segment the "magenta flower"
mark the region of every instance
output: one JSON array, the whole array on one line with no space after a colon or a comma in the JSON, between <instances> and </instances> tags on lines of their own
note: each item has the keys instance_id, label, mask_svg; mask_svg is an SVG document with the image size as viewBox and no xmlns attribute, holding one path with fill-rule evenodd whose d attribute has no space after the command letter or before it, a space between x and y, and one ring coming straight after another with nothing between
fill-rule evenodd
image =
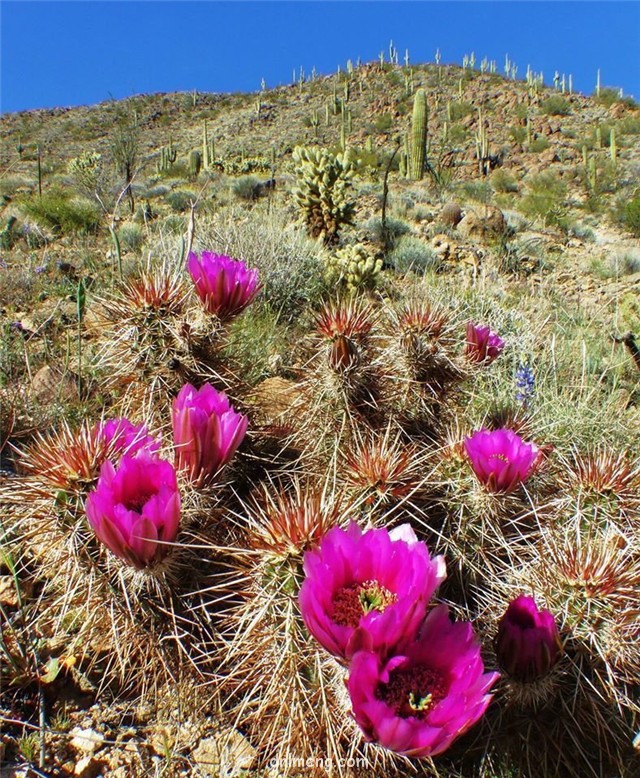
<instances>
[{"instance_id":1,"label":"magenta flower","mask_svg":"<svg viewBox=\"0 0 640 778\"><path fill-rule=\"evenodd\" d=\"M447 606L441 605L431 610L417 638L400 647L395 655L386 657L378 652L358 651L351 661L348 685L354 716L367 741L377 743L401 755L418 758L434 756L446 750L454 740L472 726L483 715L493 696L487 693L499 676L496 672L484 673L479 644L474 635L471 623L453 623L449 620Z\"/></svg>"},{"instance_id":2,"label":"magenta flower","mask_svg":"<svg viewBox=\"0 0 640 778\"><path fill-rule=\"evenodd\" d=\"M225 394L217 391L207 383L199 391L188 383L181 390L173 403L172 419L175 449L175 460L177 469L186 471L188 478L194 485L199 486L211 481L218 472L230 461L245 435L249 419L234 410Z\"/></svg>"},{"instance_id":3,"label":"magenta flower","mask_svg":"<svg viewBox=\"0 0 640 778\"><path fill-rule=\"evenodd\" d=\"M160 447L160 441L149 434L145 424L135 425L125 417L111 419L98 423L93 427L92 434L93 438L103 443L110 453L118 457L126 453L132 455L144 448L152 454L157 455Z\"/></svg>"},{"instance_id":4,"label":"magenta flower","mask_svg":"<svg viewBox=\"0 0 640 778\"><path fill-rule=\"evenodd\" d=\"M88 521L99 540L117 556L139 569L161 560L169 550L169 546L176 538L180 516L180 499L175 471L171 464L154 456L147 451L141 450L134 456L127 454L123 456L117 468L109 461L103 463L95 491L88 495L86 505Z\"/></svg>"},{"instance_id":5,"label":"magenta flower","mask_svg":"<svg viewBox=\"0 0 640 778\"><path fill-rule=\"evenodd\" d=\"M446 574L444 558L440 556L431 559L426 545L418 540L408 524L390 532L385 529L371 529L365 532L353 521L347 529L335 527L325 535L317 549L305 553L304 560L305 579L299 593L300 609L307 628L326 650L335 656L348 660L357 650L388 651L401 641L414 637L424 618L429 601Z\"/></svg>"},{"instance_id":6,"label":"magenta flower","mask_svg":"<svg viewBox=\"0 0 640 778\"><path fill-rule=\"evenodd\" d=\"M486 326L477 325L470 321L467 325L466 336L466 348L465 355L471 361L477 363L490 363L501 353L504 347L504 340Z\"/></svg>"},{"instance_id":7,"label":"magenta flower","mask_svg":"<svg viewBox=\"0 0 640 778\"><path fill-rule=\"evenodd\" d=\"M464 442L466 451L475 474L488 491L508 493L515 490L530 477L538 461L540 450L534 443L525 443L514 431L503 428L493 431L481 430L466 438Z\"/></svg>"},{"instance_id":8,"label":"magenta flower","mask_svg":"<svg viewBox=\"0 0 640 778\"><path fill-rule=\"evenodd\" d=\"M542 678L548 673L560 657L562 646L553 614L547 610L539 610L533 597L522 595L511 602L499 622L496 640L496 653L499 665L514 679L526 683Z\"/></svg>"},{"instance_id":9,"label":"magenta flower","mask_svg":"<svg viewBox=\"0 0 640 778\"><path fill-rule=\"evenodd\" d=\"M207 311L224 321L232 318L244 310L253 300L260 290L257 269L248 269L243 261L205 251L199 256L193 252L189 253L187 264L188 270L195 286L196 291Z\"/></svg>"}]
</instances>

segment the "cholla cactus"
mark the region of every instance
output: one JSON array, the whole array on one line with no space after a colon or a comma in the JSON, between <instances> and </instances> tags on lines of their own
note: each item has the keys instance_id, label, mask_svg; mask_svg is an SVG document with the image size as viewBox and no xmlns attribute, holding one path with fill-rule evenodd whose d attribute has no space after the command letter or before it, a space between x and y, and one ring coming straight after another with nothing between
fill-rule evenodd
<instances>
[{"instance_id":1,"label":"cholla cactus","mask_svg":"<svg viewBox=\"0 0 640 778\"><path fill-rule=\"evenodd\" d=\"M327 263L326 275L329 282L344 284L351 293L357 290L376 288L382 267L382 260L372 257L363 244L359 243L337 250Z\"/></svg>"},{"instance_id":2,"label":"cholla cactus","mask_svg":"<svg viewBox=\"0 0 640 778\"><path fill-rule=\"evenodd\" d=\"M323 237L325 242L331 244L336 242L339 230L344 225L352 224L356 204L348 197L355 171L355 163L352 159L348 150L335 155L325 149L315 148L296 147L293 152L297 184L293 191L293 195L301 212L302 219L313 237Z\"/></svg>"}]
</instances>

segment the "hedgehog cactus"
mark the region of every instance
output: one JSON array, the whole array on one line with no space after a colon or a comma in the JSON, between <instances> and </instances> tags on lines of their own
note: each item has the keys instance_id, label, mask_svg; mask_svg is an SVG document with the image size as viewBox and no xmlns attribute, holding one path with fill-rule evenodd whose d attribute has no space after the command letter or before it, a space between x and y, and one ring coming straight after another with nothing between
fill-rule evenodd
<instances>
[{"instance_id":1,"label":"hedgehog cactus","mask_svg":"<svg viewBox=\"0 0 640 778\"><path fill-rule=\"evenodd\" d=\"M329 151L317 148L296 147L293 152L297 184L293 191L293 195L301 213L302 219L313 238L322 236L327 245L337 242L338 233L342 226L352 224L355 211L355 203L349 196L356 165L347 151L333 156Z\"/></svg>"}]
</instances>

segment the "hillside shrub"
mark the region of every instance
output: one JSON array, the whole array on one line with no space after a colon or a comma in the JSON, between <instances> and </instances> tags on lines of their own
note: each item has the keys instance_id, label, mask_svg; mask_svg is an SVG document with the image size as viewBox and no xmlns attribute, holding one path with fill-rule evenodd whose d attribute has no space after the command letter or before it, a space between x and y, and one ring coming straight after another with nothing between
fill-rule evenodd
<instances>
[{"instance_id":1,"label":"hillside shrub","mask_svg":"<svg viewBox=\"0 0 640 778\"><path fill-rule=\"evenodd\" d=\"M256 188L260 182L258 178L254 176L242 176L233 182L231 187L233 194L241 200L252 201L256 199Z\"/></svg>"},{"instance_id":2,"label":"hillside shrub","mask_svg":"<svg viewBox=\"0 0 640 778\"><path fill-rule=\"evenodd\" d=\"M522 212L529 217L542 219L546 225L552 224L560 225L565 214L564 202L567 194L567 185L552 172L545 172L530 178L527 182L527 193L523 199L521 205Z\"/></svg>"},{"instance_id":3,"label":"hillside shrub","mask_svg":"<svg viewBox=\"0 0 640 778\"><path fill-rule=\"evenodd\" d=\"M100 225L100 215L96 206L84 199L72 199L65 193L55 190L43 193L42 197L33 197L22 201L21 206L23 211L36 222L51 229L56 234L82 234L95 233Z\"/></svg>"},{"instance_id":4,"label":"hillside shrub","mask_svg":"<svg viewBox=\"0 0 640 778\"><path fill-rule=\"evenodd\" d=\"M409 235L404 235L386 258L386 263L398 273L404 275L411 272L421 276L429 270L435 270L439 262L438 256L422 239Z\"/></svg>"},{"instance_id":5,"label":"hillside shrub","mask_svg":"<svg viewBox=\"0 0 640 778\"><path fill-rule=\"evenodd\" d=\"M491 176L491 183L495 191L501 193L511 193L518 192L519 188L516 179L507 171L503 169L496 169Z\"/></svg>"},{"instance_id":6,"label":"hillside shrub","mask_svg":"<svg viewBox=\"0 0 640 778\"><path fill-rule=\"evenodd\" d=\"M547 138L543 137L540 137L533 140L531 144L529 145L528 150L533 153L539 153L547 149L550 144Z\"/></svg>"},{"instance_id":7,"label":"hillside shrub","mask_svg":"<svg viewBox=\"0 0 640 778\"><path fill-rule=\"evenodd\" d=\"M177 190L168 194L165 199L173 211L177 213L182 213L189 210L192 202L194 202L197 198L196 194L190 191L184 190Z\"/></svg>"},{"instance_id":8,"label":"hillside shrub","mask_svg":"<svg viewBox=\"0 0 640 778\"><path fill-rule=\"evenodd\" d=\"M541 103L541 113L548 115L555 115L566 116L571 114L571 107L568 101L560 95L552 95Z\"/></svg>"},{"instance_id":9,"label":"hillside shrub","mask_svg":"<svg viewBox=\"0 0 640 778\"><path fill-rule=\"evenodd\" d=\"M640 192L638 192L619 209L617 215L617 219L620 225L637 237L640 237Z\"/></svg>"}]
</instances>

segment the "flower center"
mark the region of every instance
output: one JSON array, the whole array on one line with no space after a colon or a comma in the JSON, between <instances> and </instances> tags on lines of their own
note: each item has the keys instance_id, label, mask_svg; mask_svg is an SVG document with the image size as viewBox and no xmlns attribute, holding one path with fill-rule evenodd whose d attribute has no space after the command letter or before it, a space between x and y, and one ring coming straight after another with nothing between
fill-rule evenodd
<instances>
[{"instance_id":1,"label":"flower center","mask_svg":"<svg viewBox=\"0 0 640 778\"><path fill-rule=\"evenodd\" d=\"M497 459L504 462L509 463L509 460L507 456L501 453L495 453L491 455L490 454L489 459Z\"/></svg>"},{"instance_id":2,"label":"flower center","mask_svg":"<svg viewBox=\"0 0 640 778\"><path fill-rule=\"evenodd\" d=\"M144 506L153 495L155 493L151 491L147 492L141 492L131 496L123 501L123 505L127 510L141 514Z\"/></svg>"},{"instance_id":3,"label":"flower center","mask_svg":"<svg viewBox=\"0 0 640 778\"><path fill-rule=\"evenodd\" d=\"M334 608L333 619L335 623L342 626L357 627L363 615L375 610L382 612L390 605L397 601L397 595L393 593L375 580L370 580L363 582L355 582L338 590L333 597L333 604Z\"/></svg>"},{"instance_id":4,"label":"flower center","mask_svg":"<svg viewBox=\"0 0 640 778\"><path fill-rule=\"evenodd\" d=\"M448 686L446 680L440 672L422 665L418 665L410 668L399 668L391 672L388 684L379 686L377 696L392 708L397 715L403 718L413 717L419 719L425 718L429 711L446 696Z\"/></svg>"}]
</instances>

